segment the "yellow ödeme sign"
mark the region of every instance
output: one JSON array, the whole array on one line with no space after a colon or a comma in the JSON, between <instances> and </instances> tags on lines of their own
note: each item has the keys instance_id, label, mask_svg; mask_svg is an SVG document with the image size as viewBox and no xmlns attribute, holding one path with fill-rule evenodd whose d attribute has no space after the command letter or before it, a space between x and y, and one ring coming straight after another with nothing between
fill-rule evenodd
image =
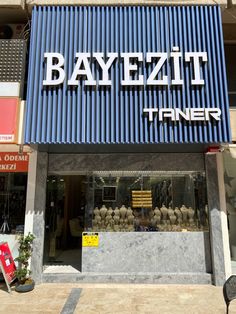
<instances>
[{"instance_id":1,"label":"yellow \u00f6deme sign","mask_svg":"<svg viewBox=\"0 0 236 314\"><path fill-rule=\"evenodd\" d=\"M85 247L98 247L99 245L99 238L98 233L83 233L82 242L82 246Z\"/></svg>"}]
</instances>

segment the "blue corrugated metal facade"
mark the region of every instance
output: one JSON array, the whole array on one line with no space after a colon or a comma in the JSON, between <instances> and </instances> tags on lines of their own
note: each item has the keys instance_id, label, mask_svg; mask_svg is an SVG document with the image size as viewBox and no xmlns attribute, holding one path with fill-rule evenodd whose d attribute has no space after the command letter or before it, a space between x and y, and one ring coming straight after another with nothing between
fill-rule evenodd
<instances>
[{"instance_id":1,"label":"blue corrugated metal facade","mask_svg":"<svg viewBox=\"0 0 236 314\"><path fill-rule=\"evenodd\" d=\"M135 143L218 143L230 141L229 114L222 31L221 14L219 6L193 6L157 7L153 6L135 7L94 7L47 6L33 8L27 96L27 105L25 139L26 143ZM180 86L121 86L124 74L123 61L120 54L124 52L142 52L145 59L146 52L166 52L170 55L172 48L178 46L181 53L190 52L207 52L208 61L201 64L201 76L206 83L202 86L191 85L191 79L194 75L192 66L181 59L180 64L181 77L184 83ZM85 86L84 80L80 80L77 87L69 87L67 82L73 71L75 64L75 55L79 52L102 52L106 55L110 52L117 52L118 56L109 70L109 78L112 82L112 86ZM182 110L189 108L221 108L221 121L172 121L168 118L161 121L155 116L152 123L143 112L143 108L178 108ZM42 86L46 75L45 52L56 52L63 55L65 59L64 68L67 77L60 86ZM145 62L141 62L138 70L145 83L153 68ZM169 82L173 73L171 62L167 61L158 75L167 75ZM102 78L98 64L91 62L91 72L97 81Z\"/></svg>"}]
</instances>

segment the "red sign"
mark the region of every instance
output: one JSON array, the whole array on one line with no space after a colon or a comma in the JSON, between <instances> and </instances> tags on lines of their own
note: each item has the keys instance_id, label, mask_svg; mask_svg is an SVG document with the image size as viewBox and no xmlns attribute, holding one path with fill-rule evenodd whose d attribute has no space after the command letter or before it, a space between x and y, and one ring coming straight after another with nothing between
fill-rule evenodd
<instances>
[{"instance_id":1,"label":"red sign","mask_svg":"<svg viewBox=\"0 0 236 314\"><path fill-rule=\"evenodd\" d=\"M210 153L215 153L220 152L220 147L218 146L210 146L209 148L208 146L207 152Z\"/></svg>"},{"instance_id":2,"label":"red sign","mask_svg":"<svg viewBox=\"0 0 236 314\"><path fill-rule=\"evenodd\" d=\"M0 245L0 263L4 277L7 283L8 284L9 284L16 278L15 275L16 267L11 253L8 245L7 242L1 242Z\"/></svg>"},{"instance_id":3,"label":"red sign","mask_svg":"<svg viewBox=\"0 0 236 314\"><path fill-rule=\"evenodd\" d=\"M19 98L13 98L7 97L9 98L0 97L0 143L17 143L18 120L19 104Z\"/></svg>"},{"instance_id":4,"label":"red sign","mask_svg":"<svg viewBox=\"0 0 236 314\"><path fill-rule=\"evenodd\" d=\"M4 152L6 153L0 152L0 173L3 172L26 172L28 171L28 167L29 155L26 153L18 154L20 153L14 152Z\"/></svg>"}]
</instances>

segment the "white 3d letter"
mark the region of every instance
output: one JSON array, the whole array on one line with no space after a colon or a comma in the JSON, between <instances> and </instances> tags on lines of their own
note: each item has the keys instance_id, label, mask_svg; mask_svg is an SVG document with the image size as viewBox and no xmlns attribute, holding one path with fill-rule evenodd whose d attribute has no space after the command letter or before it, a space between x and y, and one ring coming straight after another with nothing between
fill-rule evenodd
<instances>
[{"instance_id":1,"label":"white 3d letter","mask_svg":"<svg viewBox=\"0 0 236 314\"><path fill-rule=\"evenodd\" d=\"M112 85L111 80L109 80L108 70L109 70L114 60L118 57L118 53L108 53L107 55L109 59L108 59L107 63L105 63L103 57L104 59L104 53L93 53L93 55L96 59L98 63L102 69L102 80L99 80L99 85Z\"/></svg>"},{"instance_id":2,"label":"white 3d letter","mask_svg":"<svg viewBox=\"0 0 236 314\"><path fill-rule=\"evenodd\" d=\"M168 85L168 80L166 75L163 75L163 78L160 80L155 79L159 72L162 67L167 59L167 53L157 53L159 52L153 53L151 52L146 54L146 59L147 63L150 63L152 60L152 58L157 58L159 59L157 63L147 80L147 85Z\"/></svg>"},{"instance_id":3,"label":"white 3d letter","mask_svg":"<svg viewBox=\"0 0 236 314\"><path fill-rule=\"evenodd\" d=\"M204 80L200 78L200 57L204 63L205 62L207 61L207 53L205 52L186 52L185 55L185 60L188 62L190 62L190 59L193 58L194 74L194 78L195 79L191 80L192 85L203 85L205 84Z\"/></svg>"},{"instance_id":4,"label":"white 3d letter","mask_svg":"<svg viewBox=\"0 0 236 314\"><path fill-rule=\"evenodd\" d=\"M137 64L130 64L130 59L133 58L138 59L139 63L141 61L143 61L143 54L141 53L121 53L121 56L124 60L124 80L121 81L121 85L143 85L144 83L143 79L143 75L140 75L138 76L138 80L133 80L130 78L131 72L130 74L131 70L133 72L138 70L138 68Z\"/></svg>"},{"instance_id":5,"label":"white 3d letter","mask_svg":"<svg viewBox=\"0 0 236 314\"><path fill-rule=\"evenodd\" d=\"M177 46L172 48L173 52L170 53L170 55L173 59L174 77L174 79L170 81L172 85L183 85L183 81L180 77L180 60L182 56L182 54L183 53L179 52L179 47Z\"/></svg>"},{"instance_id":6,"label":"white 3d letter","mask_svg":"<svg viewBox=\"0 0 236 314\"><path fill-rule=\"evenodd\" d=\"M77 76L86 76L87 78L87 80L85 80L85 85L96 85L96 82L93 78L89 64L88 59L89 57L90 59L90 53L76 53L76 57L78 58L73 72L71 77L68 81L68 85L78 85L79 81L77 78ZM81 65L83 64L84 65L84 69L81 69Z\"/></svg>"},{"instance_id":7,"label":"white 3d letter","mask_svg":"<svg viewBox=\"0 0 236 314\"><path fill-rule=\"evenodd\" d=\"M64 64L64 57L59 53L44 53L44 58L46 58L46 78L47 79L43 80L43 85L57 85L62 84L65 78L65 73L63 68L62 67ZM58 78L54 79L53 78L53 71L57 71L59 75L58 74ZM56 59L57 59L58 62L55 64L53 64L53 60Z\"/></svg>"}]
</instances>

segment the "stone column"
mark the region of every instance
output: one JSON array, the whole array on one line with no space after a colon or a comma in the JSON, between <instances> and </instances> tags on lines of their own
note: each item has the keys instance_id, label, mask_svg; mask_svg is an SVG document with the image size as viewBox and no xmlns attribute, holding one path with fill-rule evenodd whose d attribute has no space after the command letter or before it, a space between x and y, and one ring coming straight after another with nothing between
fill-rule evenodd
<instances>
[{"instance_id":1,"label":"stone column","mask_svg":"<svg viewBox=\"0 0 236 314\"><path fill-rule=\"evenodd\" d=\"M223 164L222 153L207 153L205 159L206 169L207 191L208 200L209 218L210 231L211 251L212 260L213 280L214 285L223 285L225 281L231 273L231 267L229 245L228 231L227 222L226 205L224 183L223 168Z\"/></svg>"},{"instance_id":2,"label":"stone column","mask_svg":"<svg viewBox=\"0 0 236 314\"><path fill-rule=\"evenodd\" d=\"M27 192L26 207L25 226L25 234L28 234L28 232L32 232L36 237L33 243L33 252L31 260L31 264L32 276L37 284L41 282L43 262L44 237L45 223L44 216L45 218L46 194L46 182L47 178L48 158L48 154L39 152L35 150L30 154L29 163L28 177Z\"/></svg>"}]
</instances>

